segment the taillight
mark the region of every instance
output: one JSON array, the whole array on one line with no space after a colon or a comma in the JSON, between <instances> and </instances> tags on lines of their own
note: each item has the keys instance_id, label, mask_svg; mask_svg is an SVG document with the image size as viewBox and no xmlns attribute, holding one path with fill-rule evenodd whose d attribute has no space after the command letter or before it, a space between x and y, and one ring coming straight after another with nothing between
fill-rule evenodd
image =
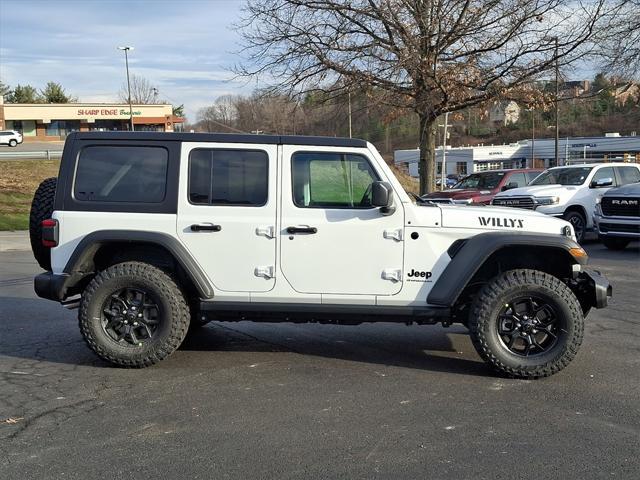
<instances>
[{"instance_id":1,"label":"taillight","mask_svg":"<svg viewBox=\"0 0 640 480\"><path fill-rule=\"evenodd\" d=\"M41 240L43 246L50 248L56 247L58 244L59 233L58 222L56 219L46 219L41 222L42 233Z\"/></svg>"}]
</instances>

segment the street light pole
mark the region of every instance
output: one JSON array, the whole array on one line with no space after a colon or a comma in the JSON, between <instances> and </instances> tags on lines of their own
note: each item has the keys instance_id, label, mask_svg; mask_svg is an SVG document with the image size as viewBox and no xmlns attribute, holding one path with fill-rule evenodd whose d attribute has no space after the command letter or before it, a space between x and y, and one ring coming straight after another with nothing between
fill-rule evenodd
<instances>
[{"instance_id":1,"label":"street light pole","mask_svg":"<svg viewBox=\"0 0 640 480\"><path fill-rule=\"evenodd\" d=\"M352 93L348 92L348 118L349 134L349 138L352 138L352 115L351 98L351 94Z\"/></svg>"},{"instance_id":2,"label":"street light pole","mask_svg":"<svg viewBox=\"0 0 640 480\"><path fill-rule=\"evenodd\" d=\"M133 115L132 106L131 92L129 71L128 62L128 51L135 49L130 46L121 46L117 48L124 51L125 55L126 73L128 93L128 99L130 114L130 131L134 131Z\"/></svg>"},{"instance_id":3,"label":"street light pole","mask_svg":"<svg viewBox=\"0 0 640 480\"><path fill-rule=\"evenodd\" d=\"M532 120L532 135L531 140L532 138L531 147L531 164L529 168L535 168L535 112L533 108L527 110L531 112Z\"/></svg>"},{"instance_id":4,"label":"street light pole","mask_svg":"<svg viewBox=\"0 0 640 480\"><path fill-rule=\"evenodd\" d=\"M443 139L442 146L443 150L442 154L441 175L441 183L440 190L443 191L446 185L446 148L447 138L448 120L449 112L445 112L444 128L443 135Z\"/></svg>"},{"instance_id":5,"label":"street light pole","mask_svg":"<svg viewBox=\"0 0 640 480\"><path fill-rule=\"evenodd\" d=\"M558 48L558 36L554 37L555 43L555 110L555 166L559 166L559 71Z\"/></svg>"}]
</instances>

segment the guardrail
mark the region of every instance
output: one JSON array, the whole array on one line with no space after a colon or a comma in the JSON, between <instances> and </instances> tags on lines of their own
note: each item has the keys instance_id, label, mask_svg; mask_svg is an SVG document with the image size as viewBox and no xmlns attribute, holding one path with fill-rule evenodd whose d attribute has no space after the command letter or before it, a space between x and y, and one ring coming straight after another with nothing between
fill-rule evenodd
<instances>
[{"instance_id":1,"label":"guardrail","mask_svg":"<svg viewBox=\"0 0 640 480\"><path fill-rule=\"evenodd\" d=\"M62 150L45 150L43 151L20 151L0 152L0 160L4 160L35 159L43 159L45 160L60 159L62 155Z\"/></svg>"}]
</instances>

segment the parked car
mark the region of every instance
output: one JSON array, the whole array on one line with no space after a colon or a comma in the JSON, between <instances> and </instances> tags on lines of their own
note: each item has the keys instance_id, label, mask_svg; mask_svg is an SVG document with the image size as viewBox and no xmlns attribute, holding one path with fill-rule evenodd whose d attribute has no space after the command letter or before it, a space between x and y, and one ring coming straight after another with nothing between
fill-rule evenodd
<instances>
[{"instance_id":1,"label":"parked car","mask_svg":"<svg viewBox=\"0 0 640 480\"><path fill-rule=\"evenodd\" d=\"M422 196L423 199L438 203L460 204L467 205L488 205L494 196L501 191L524 186L539 175L544 170L540 169L515 169L511 170L497 170L480 172L474 173L464 178L456 184L449 190L433 192Z\"/></svg>"},{"instance_id":2,"label":"parked car","mask_svg":"<svg viewBox=\"0 0 640 480\"><path fill-rule=\"evenodd\" d=\"M445 188L449 189L454 187L459 181L460 180L458 176L454 174L450 174L446 176L445 181ZM439 175L436 180L436 186L440 186L442 182L441 178Z\"/></svg>"},{"instance_id":3,"label":"parked car","mask_svg":"<svg viewBox=\"0 0 640 480\"><path fill-rule=\"evenodd\" d=\"M21 133L17 131L11 130L0 131L0 145L7 145L11 147L15 147L23 142L23 137Z\"/></svg>"},{"instance_id":4,"label":"parked car","mask_svg":"<svg viewBox=\"0 0 640 480\"><path fill-rule=\"evenodd\" d=\"M594 229L593 214L596 203L596 199L610 188L640 181L640 165L627 163L600 163L598 164L583 164L550 168L545 171L527 186L499 193L492 201L492 205L511 207L534 210L543 213L563 218L571 223L575 230L578 241L582 242L587 232Z\"/></svg>"},{"instance_id":5,"label":"parked car","mask_svg":"<svg viewBox=\"0 0 640 480\"><path fill-rule=\"evenodd\" d=\"M596 200L594 221L600 239L607 248L615 250L623 250L631 240L640 239L640 183L633 183L616 188L612 188Z\"/></svg>"},{"instance_id":6,"label":"parked car","mask_svg":"<svg viewBox=\"0 0 640 480\"><path fill-rule=\"evenodd\" d=\"M34 278L36 295L78 308L79 329L88 346L101 358L123 367L145 367L158 362L178 348L187 334L208 321L322 322L352 325L364 322L389 321L411 324L464 323L480 356L497 371L522 379L550 376L568 365L579 349L589 309L606 307L612 289L604 276L587 268L587 253L576 243L570 223L525 210L439 205L408 195L374 146L364 140L316 137L223 134L77 132L67 137L58 177L45 180L35 192L30 217L31 243L35 258L46 271Z\"/></svg>"}]
</instances>

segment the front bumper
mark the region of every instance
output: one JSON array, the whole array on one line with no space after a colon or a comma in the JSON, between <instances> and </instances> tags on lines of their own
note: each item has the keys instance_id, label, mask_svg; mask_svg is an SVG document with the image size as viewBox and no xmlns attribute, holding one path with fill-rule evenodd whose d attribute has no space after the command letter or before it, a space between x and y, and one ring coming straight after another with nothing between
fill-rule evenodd
<instances>
[{"instance_id":1,"label":"front bumper","mask_svg":"<svg viewBox=\"0 0 640 480\"><path fill-rule=\"evenodd\" d=\"M640 218L632 217L607 217L596 213L593 217L599 236L604 237L622 237L631 239L640 238Z\"/></svg>"},{"instance_id":2,"label":"front bumper","mask_svg":"<svg viewBox=\"0 0 640 480\"><path fill-rule=\"evenodd\" d=\"M576 279L576 292L582 306L588 308L594 307L598 309L605 308L608 304L608 300L612 295L612 287L607 278L598 271L589 269L583 269L578 275Z\"/></svg>"}]
</instances>

